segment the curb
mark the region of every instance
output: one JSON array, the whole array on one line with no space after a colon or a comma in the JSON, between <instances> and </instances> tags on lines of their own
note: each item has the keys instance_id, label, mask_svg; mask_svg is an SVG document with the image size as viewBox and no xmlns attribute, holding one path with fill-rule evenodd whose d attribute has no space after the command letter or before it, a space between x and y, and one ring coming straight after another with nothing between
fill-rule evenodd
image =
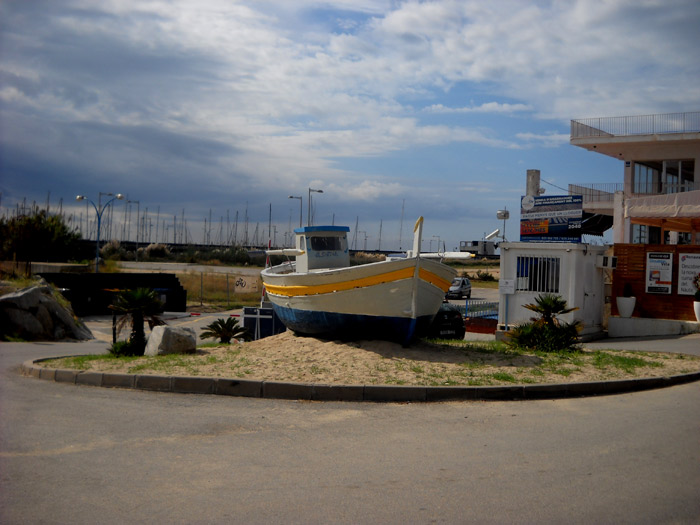
<instances>
[{"instance_id":1,"label":"curb","mask_svg":"<svg viewBox=\"0 0 700 525\"><path fill-rule=\"evenodd\" d=\"M274 399L306 400L310 401L433 402L457 400L501 401L514 400L538 400L611 395L663 388L692 382L700 381L700 372L671 376L578 383L459 387L372 385L344 385L245 380L224 378L146 375L137 375L118 373L86 372L76 370L43 368L39 363L47 359L24 361L20 368L20 373L25 376L52 381L91 386L177 393L220 395Z\"/></svg>"}]
</instances>

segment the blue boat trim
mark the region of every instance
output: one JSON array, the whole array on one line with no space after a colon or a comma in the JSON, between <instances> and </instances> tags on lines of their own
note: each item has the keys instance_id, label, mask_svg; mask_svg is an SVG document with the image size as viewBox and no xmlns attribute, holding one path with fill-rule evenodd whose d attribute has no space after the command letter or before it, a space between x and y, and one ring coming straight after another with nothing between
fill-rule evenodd
<instances>
[{"instance_id":1,"label":"blue boat trim","mask_svg":"<svg viewBox=\"0 0 700 525\"><path fill-rule=\"evenodd\" d=\"M408 318L327 312L302 310L285 307L273 304L275 312L284 325L289 329L301 334L310 335L329 335L351 339L368 339L372 338L395 341L407 345L414 337L418 337L426 333L434 316L423 316L416 319Z\"/></svg>"}]
</instances>

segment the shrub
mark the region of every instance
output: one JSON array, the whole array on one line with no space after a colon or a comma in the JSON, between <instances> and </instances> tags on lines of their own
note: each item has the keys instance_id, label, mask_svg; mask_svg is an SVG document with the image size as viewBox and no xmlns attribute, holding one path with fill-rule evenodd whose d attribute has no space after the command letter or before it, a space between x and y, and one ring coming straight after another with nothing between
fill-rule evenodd
<instances>
[{"instance_id":1,"label":"shrub","mask_svg":"<svg viewBox=\"0 0 700 525\"><path fill-rule=\"evenodd\" d=\"M166 324L156 315L162 311L162 304L159 300L156 292L147 288L139 288L132 290L124 290L117 295L113 304L108 307L122 316L117 324L117 333L127 324L131 324L131 331L128 342L134 349L137 355L143 355L146 345L146 341L144 324L147 319L151 327Z\"/></svg>"},{"instance_id":2,"label":"shrub","mask_svg":"<svg viewBox=\"0 0 700 525\"><path fill-rule=\"evenodd\" d=\"M153 243L148 245L145 249L145 254L147 258L152 259L168 259L170 256L170 251L167 245L158 243L153 245Z\"/></svg>"},{"instance_id":3,"label":"shrub","mask_svg":"<svg viewBox=\"0 0 700 525\"><path fill-rule=\"evenodd\" d=\"M17 260L22 262L35 261L67 261L75 253L80 235L72 231L72 227L67 223L62 215L50 215L44 210L35 210L31 214L8 218L0 218L0 259L9 260Z\"/></svg>"},{"instance_id":4,"label":"shrub","mask_svg":"<svg viewBox=\"0 0 700 525\"><path fill-rule=\"evenodd\" d=\"M568 307L565 300L560 296L553 294L543 294L536 297L534 304L528 304L523 306L538 314L540 317L532 318L530 322L520 324L508 332L509 337L508 344L517 348L547 352L568 351L577 350L576 346L578 342L578 333L581 327L580 322L563 323L556 317L573 311L577 309Z\"/></svg>"},{"instance_id":5,"label":"shrub","mask_svg":"<svg viewBox=\"0 0 700 525\"><path fill-rule=\"evenodd\" d=\"M205 327L205 329L200 335L201 339L212 338L218 338L222 344L229 344L233 338L237 338L246 340L250 340L250 335L247 329L239 325L237 319L230 317L226 318L218 319Z\"/></svg>"},{"instance_id":6,"label":"shrub","mask_svg":"<svg viewBox=\"0 0 700 525\"><path fill-rule=\"evenodd\" d=\"M115 357L119 357L134 356L143 355L143 351L139 351L136 345L132 344L131 341L117 341L111 345L108 349L109 353Z\"/></svg>"},{"instance_id":7,"label":"shrub","mask_svg":"<svg viewBox=\"0 0 700 525\"><path fill-rule=\"evenodd\" d=\"M494 281L496 280L493 274L490 273L485 271L479 270L478 270L476 274L476 280L485 281Z\"/></svg>"},{"instance_id":8,"label":"shrub","mask_svg":"<svg viewBox=\"0 0 700 525\"><path fill-rule=\"evenodd\" d=\"M100 250L100 254L103 259L119 260L124 257L125 251L118 240L111 240L103 246Z\"/></svg>"}]
</instances>

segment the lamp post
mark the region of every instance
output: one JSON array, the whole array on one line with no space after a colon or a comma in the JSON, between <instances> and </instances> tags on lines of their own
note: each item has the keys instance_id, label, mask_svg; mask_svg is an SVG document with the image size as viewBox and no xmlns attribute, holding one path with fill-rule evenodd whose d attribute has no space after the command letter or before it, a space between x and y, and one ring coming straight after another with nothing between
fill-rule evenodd
<instances>
[{"instance_id":1,"label":"lamp post","mask_svg":"<svg viewBox=\"0 0 700 525\"><path fill-rule=\"evenodd\" d=\"M95 264L95 273L99 273L99 246L102 214L110 203L116 199L123 200L124 196L121 194L117 194L103 205L101 205L101 199L97 198L100 202L100 206L96 205L91 199L83 195L76 196L76 200L79 201L85 200L92 204L95 210L97 219L96 251ZM100 195L101 198L102 193Z\"/></svg>"},{"instance_id":2,"label":"lamp post","mask_svg":"<svg viewBox=\"0 0 700 525\"><path fill-rule=\"evenodd\" d=\"M287 198L292 199L299 199L300 201L300 215L299 226L301 229L302 225L302 216L303 210L302 212L303 201L303 197L301 196L293 196L291 195Z\"/></svg>"},{"instance_id":3,"label":"lamp post","mask_svg":"<svg viewBox=\"0 0 700 525\"><path fill-rule=\"evenodd\" d=\"M311 194L312 192L319 193L323 193L323 190L317 189L313 189L309 187L308 190L308 209L307 222L307 226L311 226L312 225L311 214Z\"/></svg>"},{"instance_id":4,"label":"lamp post","mask_svg":"<svg viewBox=\"0 0 700 525\"><path fill-rule=\"evenodd\" d=\"M138 249L139 235L139 225L140 205L140 201L136 200L127 200L126 203L128 205L135 203L137 204L136 230L136 249ZM130 217L130 212L129 213L129 231L127 237L127 241L130 237L130 230L131 226ZM131 210L130 205L129 208Z\"/></svg>"}]
</instances>

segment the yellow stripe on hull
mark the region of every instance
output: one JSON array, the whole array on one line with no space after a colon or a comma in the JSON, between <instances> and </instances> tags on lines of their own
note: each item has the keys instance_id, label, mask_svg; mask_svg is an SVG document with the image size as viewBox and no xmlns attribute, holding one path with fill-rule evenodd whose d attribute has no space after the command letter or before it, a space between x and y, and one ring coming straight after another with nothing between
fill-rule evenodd
<instances>
[{"instance_id":1,"label":"yellow stripe on hull","mask_svg":"<svg viewBox=\"0 0 700 525\"><path fill-rule=\"evenodd\" d=\"M268 293L283 296L292 297L314 295L330 293L368 287L412 278L414 274L414 266L401 269L373 276L334 283L329 283L318 285L274 285L265 283L265 287ZM439 288L444 292L448 290L451 283L430 271L420 268L419 271L419 278Z\"/></svg>"}]
</instances>

